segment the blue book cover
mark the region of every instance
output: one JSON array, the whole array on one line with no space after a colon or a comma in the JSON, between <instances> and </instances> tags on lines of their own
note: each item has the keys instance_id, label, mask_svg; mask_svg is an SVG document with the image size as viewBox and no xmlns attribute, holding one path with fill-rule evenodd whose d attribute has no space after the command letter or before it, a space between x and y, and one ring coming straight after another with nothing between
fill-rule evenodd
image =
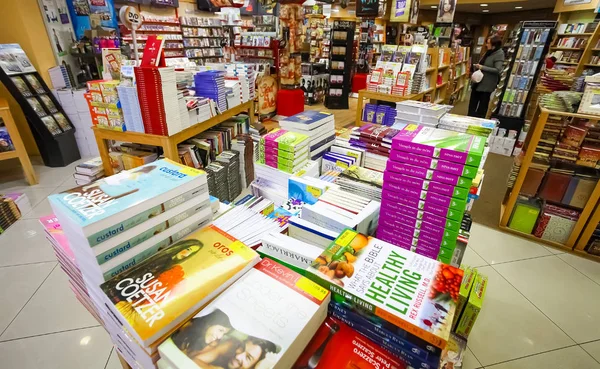
<instances>
[{"instance_id":1,"label":"blue book cover","mask_svg":"<svg viewBox=\"0 0 600 369\"><path fill-rule=\"evenodd\" d=\"M49 200L53 208L66 216L79 227L83 228L111 217L154 198L159 197L181 187L181 194L206 183L206 172L179 164L167 159L163 159L108 177L104 178L90 184L73 188L62 193L49 196ZM180 187L193 181L198 184ZM157 204L168 201L169 197L165 196L164 200Z\"/></svg>"},{"instance_id":2,"label":"blue book cover","mask_svg":"<svg viewBox=\"0 0 600 369\"><path fill-rule=\"evenodd\" d=\"M313 124L325 119L333 117L331 113L322 112L312 111L306 111L287 118L285 118L285 122L296 123L300 124L307 125Z\"/></svg>"}]
</instances>

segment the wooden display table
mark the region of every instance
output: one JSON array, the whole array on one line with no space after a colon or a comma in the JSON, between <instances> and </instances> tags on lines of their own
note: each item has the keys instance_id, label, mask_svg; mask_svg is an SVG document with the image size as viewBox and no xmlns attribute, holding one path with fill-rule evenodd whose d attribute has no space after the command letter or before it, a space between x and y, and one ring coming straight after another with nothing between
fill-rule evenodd
<instances>
[{"instance_id":1,"label":"wooden display table","mask_svg":"<svg viewBox=\"0 0 600 369\"><path fill-rule=\"evenodd\" d=\"M409 100L422 100L424 93L414 94L403 96L374 92L369 91L364 89L358 91L358 101L356 109L356 126L361 126L367 123L362 121L362 113L364 106L364 99L372 99L390 102L399 102Z\"/></svg>"},{"instance_id":2,"label":"wooden display table","mask_svg":"<svg viewBox=\"0 0 600 369\"><path fill-rule=\"evenodd\" d=\"M25 177L30 186L38 183L36 175L21 138L18 130L12 116L7 100L3 98L0 98L0 117L3 121L13 143L15 150L4 152L0 152L0 161L8 159L18 158L24 171Z\"/></svg>"},{"instance_id":3,"label":"wooden display table","mask_svg":"<svg viewBox=\"0 0 600 369\"><path fill-rule=\"evenodd\" d=\"M584 228L597 205L600 198L600 181L597 181L596 185L581 213L568 239L564 244L539 238L531 234L521 232L508 227L508 224L516 204L528 171L532 162L535 150L539 142L547 120L549 116L555 116L574 117L593 120L600 121L600 116L553 111L538 106L528 134L523 147L524 156L512 190L507 188L507 199L501 209L500 228L505 231L510 232L529 239L569 251L573 250L577 243L577 250L582 250L594 230L590 231L588 237L584 242L577 242ZM600 212L596 212L593 221L595 218L594 229L600 220Z\"/></svg>"},{"instance_id":4,"label":"wooden display table","mask_svg":"<svg viewBox=\"0 0 600 369\"><path fill-rule=\"evenodd\" d=\"M250 123L254 123L254 101L249 101L224 112L203 122L198 123L171 136L164 136L134 132L121 132L95 127L93 129L106 176L114 174L113 169L110 163L108 140L112 140L142 144L162 147L165 158L179 162L179 157L177 145L211 128L216 125L225 121L240 113L248 112L250 119Z\"/></svg>"}]
</instances>

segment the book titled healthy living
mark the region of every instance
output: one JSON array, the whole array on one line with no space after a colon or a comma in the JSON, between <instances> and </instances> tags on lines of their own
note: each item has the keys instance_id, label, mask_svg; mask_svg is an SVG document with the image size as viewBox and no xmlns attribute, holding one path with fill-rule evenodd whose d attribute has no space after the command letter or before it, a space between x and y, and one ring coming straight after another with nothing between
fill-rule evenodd
<instances>
[{"instance_id":1,"label":"book titled healthy living","mask_svg":"<svg viewBox=\"0 0 600 369\"><path fill-rule=\"evenodd\" d=\"M477 167L481 162L484 152L486 141L485 137L477 136L451 131L416 125L412 124L405 127L392 139L392 148L395 149L426 156L434 157L443 160Z\"/></svg>"},{"instance_id":2,"label":"book titled healthy living","mask_svg":"<svg viewBox=\"0 0 600 369\"><path fill-rule=\"evenodd\" d=\"M214 368L237 368L290 369L326 317L330 294L327 289L270 259L264 259L217 298L158 347L161 358L166 360L172 368L183 369Z\"/></svg>"},{"instance_id":3,"label":"book titled healthy living","mask_svg":"<svg viewBox=\"0 0 600 369\"><path fill-rule=\"evenodd\" d=\"M105 302L109 314L117 325L125 328L143 347L147 347L183 323L190 315L215 297L246 272L260 260L256 252L215 226L211 225L189 235L180 241L157 253L135 267L104 283L100 286L105 295Z\"/></svg>"},{"instance_id":4,"label":"book titled healthy living","mask_svg":"<svg viewBox=\"0 0 600 369\"><path fill-rule=\"evenodd\" d=\"M63 228L70 233L81 235L93 246L110 239L173 207L190 200L197 193L204 192L207 181L205 172L179 164L167 159L163 159L97 181L90 184L74 188L59 194L49 196L50 203Z\"/></svg>"},{"instance_id":5,"label":"book titled healthy living","mask_svg":"<svg viewBox=\"0 0 600 369\"><path fill-rule=\"evenodd\" d=\"M457 303L458 291L462 277L461 270L406 250L372 237L368 237L351 229L346 229L340 235L313 263L307 270L307 276L334 292L334 298L346 299L360 310L365 310L438 347L444 348L448 340Z\"/></svg>"}]
</instances>

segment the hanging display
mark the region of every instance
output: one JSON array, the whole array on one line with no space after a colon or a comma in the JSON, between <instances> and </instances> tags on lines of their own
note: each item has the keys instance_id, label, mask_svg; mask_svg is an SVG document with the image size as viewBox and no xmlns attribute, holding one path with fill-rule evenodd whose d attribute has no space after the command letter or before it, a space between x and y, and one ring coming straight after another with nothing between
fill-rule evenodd
<instances>
[{"instance_id":1,"label":"hanging display","mask_svg":"<svg viewBox=\"0 0 600 369\"><path fill-rule=\"evenodd\" d=\"M441 23L453 23L454 14L456 9L456 0L440 0L436 22Z\"/></svg>"},{"instance_id":2,"label":"hanging display","mask_svg":"<svg viewBox=\"0 0 600 369\"><path fill-rule=\"evenodd\" d=\"M410 8L411 0L394 0L391 14L390 15L390 22L409 22Z\"/></svg>"}]
</instances>

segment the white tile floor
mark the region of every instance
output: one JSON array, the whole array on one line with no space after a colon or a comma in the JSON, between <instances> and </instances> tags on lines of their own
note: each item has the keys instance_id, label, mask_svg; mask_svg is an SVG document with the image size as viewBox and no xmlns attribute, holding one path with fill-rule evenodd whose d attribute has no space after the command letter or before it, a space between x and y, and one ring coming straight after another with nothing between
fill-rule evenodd
<instances>
[{"instance_id":1,"label":"white tile floor","mask_svg":"<svg viewBox=\"0 0 600 369\"><path fill-rule=\"evenodd\" d=\"M526 369L550 368L571 369L600 369L600 264L474 223L468 251L463 263L477 267L489 277L489 285L483 310L469 339L469 347L463 368ZM57 265L54 255L36 218L51 212L46 197L50 194L70 187L74 164L65 168L53 169L36 164L41 183L29 188L19 174L0 172L0 191L17 190L26 192L34 208L0 237L0 368L39 369L120 369L120 364L114 353L108 336L92 317L78 302L68 287L66 277Z\"/></svg>"}]
</instances>

